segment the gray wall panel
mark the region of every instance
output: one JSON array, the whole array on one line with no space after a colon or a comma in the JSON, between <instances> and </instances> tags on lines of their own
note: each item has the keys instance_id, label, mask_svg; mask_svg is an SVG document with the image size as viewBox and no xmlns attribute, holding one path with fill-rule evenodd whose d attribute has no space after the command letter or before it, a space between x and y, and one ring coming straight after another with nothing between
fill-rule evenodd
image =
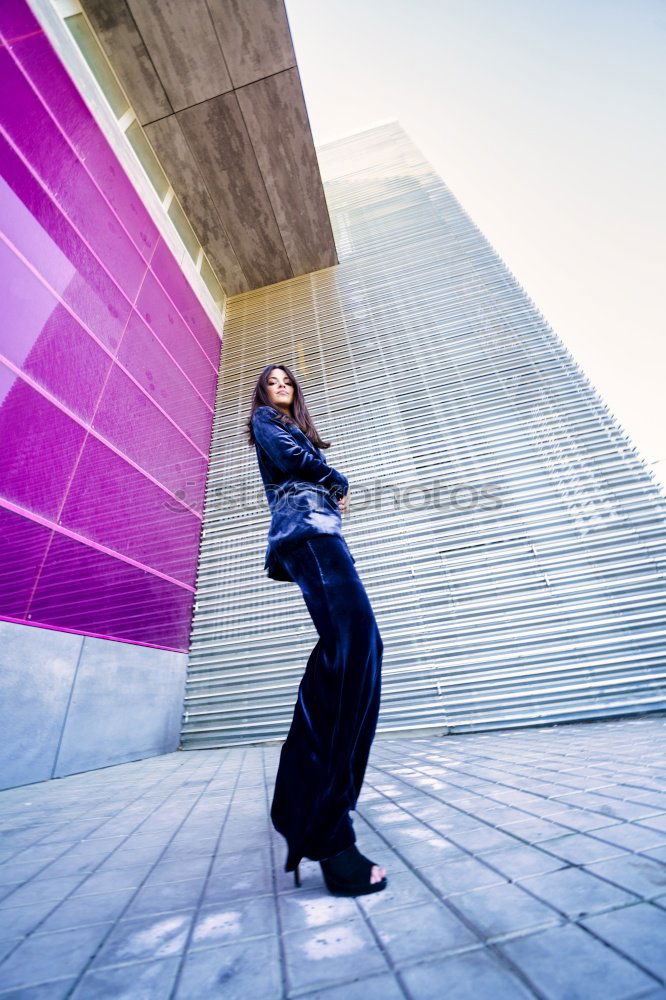
<instances>
[{"instance_id":1,"label":"gray wall panel","mask_svg":"<svg viewBox=\"0 0 666 1000\"><path fill-rule=\"evenodd\" d=\"M193 227L206 250L219 280L229 296L248 290L249 286L240 266L219 214L202 176L197 162L183 133L177 117L172 115L145 126L145 131L159 159L171 181L173 187Z\"/></svg>"},{"instance_id":2,"label":"gray wall panel","mask_svg":"<svg viewBox=\"0 0 666 1000\"><path fill-rule=\"evenodd\" d=\"M159 75L172 108L177 111L231 90L233 85L215 32L205 0L159 0L128 0L128 4L147 49Z\"/></svg>"},{"instance_id":3,"label":"gray wall panel","mask_svg":"<svg viewBox=\"0 0 666 1000\"><path fill-rule=\"evenodd\" d=\"M243 271L252 286L291 277L292 273L275 217L238 102L236 94L232 92L178 113L178 119L189 144L198 160L203 179L216 204Z\"/></svg>"},{"instance_id":4,"label":"gray wall panel","mask_svg":"<svg viewBox=\"0 0 666 1000\"><path fill-rule=\"evenodd\" d=\"M237 90L239 103L261 171L293 273L297 274L336 264L336 257L330 222L316 156L311 140L307 113L297 70L291 69ZM298 206L294 204L294 190L299 191Z\"/></svg>"},{"instance_id":5,"label":"gray wall panel","mask_svg":"<svg viewBox=\"0 0 666 1000\"><path fill-rule=\"evenodd\" d=\"M178 748L187 660L186 654L0 621L0 723L4 737L0 746L0 788L12 787L172 751Z\"/></svg>"},{"instance_id":6,"label":"gray wall panel","mask_svg":"<svg viewBox=\"0 0 666 1000\"><path fill-rule=\"evenodd\" d=\"M173 110L163 87L152 60L125 0L85 0L85 10L102 44L108 53L112 53L114 69L123 86L131 98L134 109L141 123L152 121L170 114Z\"/></svg>"},{"instance_id":7,"label":"gray wall panel","mask_svg":"<svg viewBox=\"0 0 666 1000\"><path fill-rule=\"evenodd\" d=\"M297 65L284 5L283 0L254 0L244 3L239 0L208 0L209 9L230 73L235 88Z\"/></svg>"},{"instance_id":8,"label":"gray wall panel","mask_svg":"<svg viewBox=\"0 0 666 1000\"><path fill-rule=\"evenodd\" d=\"M51 776L83 641L83 636L0 621L0 727L2 734L0 745L0 787L4 788L49 779Z\"/></svg>"},{"instance_id":9,"label":"gray wall panel","mask_svg":"<svg viewBox=\"0 0 666 1000\"><path fill-rule=\"evenodd\" d=\"M58 776L174 751L178 747L187 655L180 653L86 637L65 727L55 772Z\"/></svg>"}]
</instances>

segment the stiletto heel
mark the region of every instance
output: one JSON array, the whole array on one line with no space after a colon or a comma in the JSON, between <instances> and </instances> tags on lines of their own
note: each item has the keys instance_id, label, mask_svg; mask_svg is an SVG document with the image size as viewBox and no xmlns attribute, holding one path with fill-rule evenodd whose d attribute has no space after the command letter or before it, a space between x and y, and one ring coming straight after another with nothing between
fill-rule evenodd
<instances>
[{"instance_id":1,"label":"stiletto heel","mask_svg":"<svg viewBox=\"0 0 666 1000\"><path fill-rule=\"evenodd\" d=\"M387 882L386 876L376 883L370 883L372 868L376 863L367 858L360 853L354 844L344 851L334 857L321 860L320 864L326 885L331 894L339 896L351 896L362 895L377 892L386 888Z\"/></svg>"},{"instance_id":2,"label":"stiletto heel","mask_svg":"<svg viewBox=\"0 0 666 1000\"><path fill-rule=\"evenodd\" d=\"M301 880L300 876L299 865L297 865L294 871L294 882L296 887L301 887Z\"/></svg>"}]
</instances>

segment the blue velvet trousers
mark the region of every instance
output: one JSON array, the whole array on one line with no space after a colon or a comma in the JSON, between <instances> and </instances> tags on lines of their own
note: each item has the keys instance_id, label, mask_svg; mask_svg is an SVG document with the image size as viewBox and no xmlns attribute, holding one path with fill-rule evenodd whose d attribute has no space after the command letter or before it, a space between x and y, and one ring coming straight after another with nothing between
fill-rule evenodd
<instances>
[{"instance_id":1,"label":"blue velvet trousers","mask_svg":"<svg viewBox=\"0 0 666 1000\"><path fill-rule=\"evenodd\" d=\"M356 807L377 722L380 700L383 644L370 602L345 541L338 536L322 534L301 542L279 556L300 588L319 637L309 656L300 685L289 733L282 747L271 808L271 819L276 830L286 838L288 851L285 870L293 871L303 856L317 861L338 853L356 842L350 811Z\"/></svg>"}]
</instances>

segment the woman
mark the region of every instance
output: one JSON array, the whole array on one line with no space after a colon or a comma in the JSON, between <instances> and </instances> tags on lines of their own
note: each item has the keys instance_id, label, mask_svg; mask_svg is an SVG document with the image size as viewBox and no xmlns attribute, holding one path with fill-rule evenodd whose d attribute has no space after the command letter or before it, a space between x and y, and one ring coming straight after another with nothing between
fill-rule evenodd
<instances>
[{"instance_id":1,"label":"woman","mask_svg":"<svg viewBox=\"0 0 666 1000\"><path fill-rule=\"evenodd\" d=\"M347 509L347 477L326 463L320 450L331 444L321 439L311 419L297 380L287 365L267 365L257 380L248 424L249 443L254 446L272 517L264 567L271 579L297 582L319 637L309 657L300 685L289 732L281 752L271 810L272 825L286 838L288 850L285 871L295 871L295 884L300 886L299 861L304 857L319 861L328 890L335 895L362 895L386 888L386 870L359 853L349 811L356 807L379 711L383 644L370 602L342 533L342 515Z\"/></svg>"}]
</instances>

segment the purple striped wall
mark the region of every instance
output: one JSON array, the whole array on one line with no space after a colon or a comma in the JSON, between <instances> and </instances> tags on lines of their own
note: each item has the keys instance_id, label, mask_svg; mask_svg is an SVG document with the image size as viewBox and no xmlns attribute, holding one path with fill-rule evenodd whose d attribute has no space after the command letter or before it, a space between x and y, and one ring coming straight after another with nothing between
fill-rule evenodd
<instances>
[{"instance_id":1,"label":"purple striped wall","mask_svg":"<svg viewBox=\"0 0 666 1000\"><path fill-rule=\"evenodd\" d=\"M3 311L0 333L0 619L182 651L187 651L220 346L219 337L115 156L24 0L2 0L0 7L0 265Z\"/></svg>"}]
</instances>

